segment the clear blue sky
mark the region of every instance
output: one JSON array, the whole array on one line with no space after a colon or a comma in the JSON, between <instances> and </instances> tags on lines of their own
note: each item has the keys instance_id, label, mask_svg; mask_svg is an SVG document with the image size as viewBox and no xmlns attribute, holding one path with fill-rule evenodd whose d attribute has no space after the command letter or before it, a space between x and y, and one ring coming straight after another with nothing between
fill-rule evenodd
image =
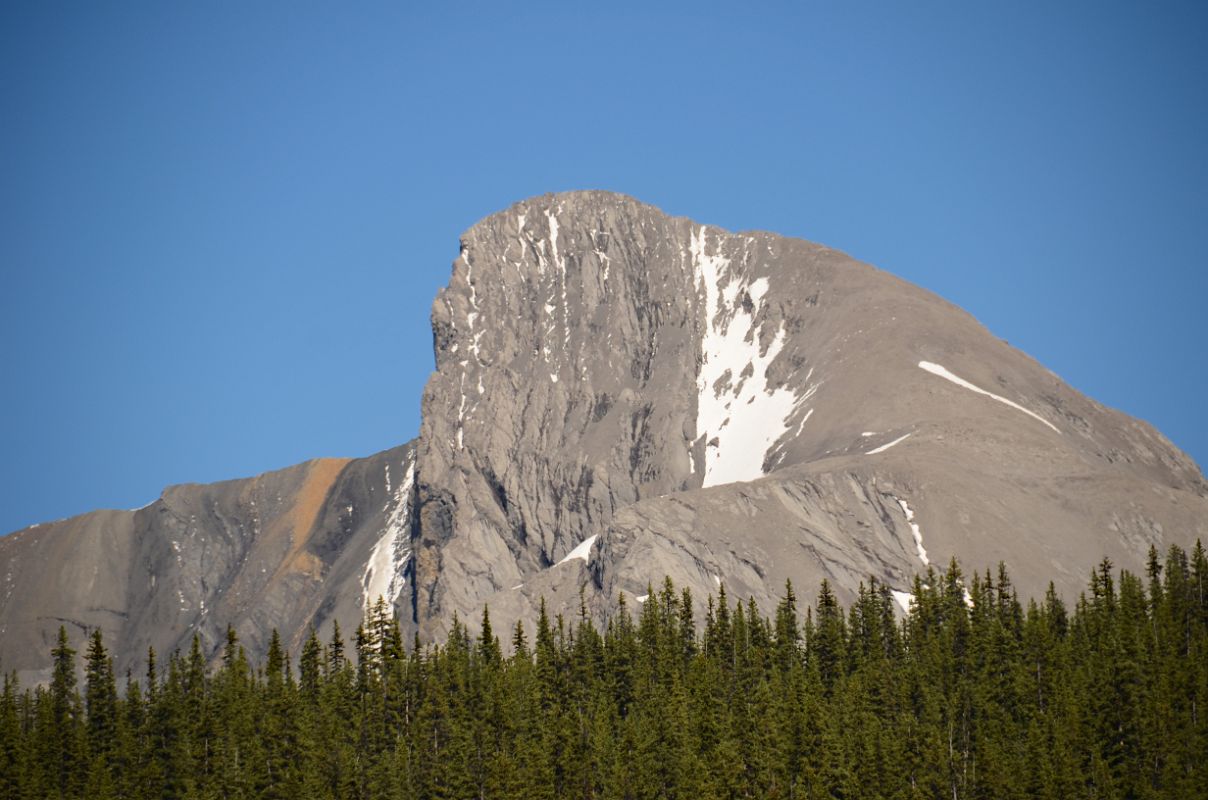
<instances>
[{"instance_id":1,"label":"clear blue sky","mask_svg":"<svg viewBox=\"0 0 1208 800\"><path fill-rule=\"evenodd\" d=\"M433 4L173 3L4 3L0 20L0 532L96 508L144 505L166 484L243 476L322 455L366 455L415 435L421 389L432 366L429 307L457 254L459 233L483 216L526 196L580 187L620 190L672 212L734 229L763 228L827 243L940 293L1093 397L1155 424L1202 465L1207 461L1208 315L1208 14L1204 3L1133 2L705 3L607 3Z\"/></svg>"}]
</instances>

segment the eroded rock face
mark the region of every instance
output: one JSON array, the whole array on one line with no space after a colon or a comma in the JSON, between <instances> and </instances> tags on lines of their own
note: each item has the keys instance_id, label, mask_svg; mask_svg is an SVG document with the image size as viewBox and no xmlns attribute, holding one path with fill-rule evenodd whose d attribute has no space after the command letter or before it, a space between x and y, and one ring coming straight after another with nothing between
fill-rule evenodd
<instances>
[{"instance_id":1,"label":"eroded rock face","mask_svg":"<svg viewBox=\"0 0 1208 800\"><path fill-rule=\"evenodd\" d=\"M432 312L437 368L425 391L418 463L419 519L417 613L424 631L439 633L452 609L471 616L484 600L552 566L583 540L602 532L617 510L640 499L699 485L692 454L703 449L689 421L695 408L698 316L692 263L682 251L690 225L618 196L583 194L531 202L485 220L465 234L450 286L438 295Z\"/></svg>"},{"instance_id":2,"label":"eroded rock face","mask_svg":"<svg viewBox=\"0 0 1208 800\"><path fill-rule=\"evenodd\" d=\"M957 558L970 569L1007 562L1023 595L1039 595L1051 579L1069 599L1082 590L1087 569L1106 554L1119 566L1141 571L1147 549L1208 539L1208 489L1198 467L1149 426L1089 400L935 295L823 246L761 232L733 233L670 216L625 196L578 191L531 199L481 221L466 233L449 282L431 311L436 367L424 393L421 433L415 442L366 459L316 461L248 480L171 488L152 506L132 512L98 512L0 538L0 662L36 678L49 664L49 649L61 621L80 639L91 627L103 627L123 669L140 661L149 645L162 652L185 646L195 632L215 654L229 622L258 657L275 626L295 652L313 625L325 636L334 620L349 634L377 595L394 604L409 634L441 639L455 613L474 627L486 603L498 631L533 617L542 597L553 612L605 620L625 594L635 603L668 575L701 602L724 583L731 598L752 598L769 613L789 579L809 598L824 577L846 601L870 575L890 586L904 608L915 576Z\"/></svg>"},{"instance_id":3,"label":"eroded rock face","mask_svg":"<svg viewBox=\"0 0 1208 800\"><path fill-rule=\"evenodd\" d=\"M58 627L63 624L77 643L98 627L114 652L119 675L128 668L140 674L149 647L162 655L187 648L197 634L207 655L215 657L231 624L253 657L264 654L274 627L295 654L313 626L326 635L336 620L346 632L354 631L367 604L380 595L409 598L410 515L414 446L409 444L363 459L320 459L253 478L206 485L172 486L147 507L131 511L98 511L67 520L37 526L0 538L0 561L5 579L0 607L0 659L5 670L16 669L25 680L43 680Z\"/></svg>"},{"instance_id":4,"label":"eroded rock face","mask_svg":"<svg viewBox=\"0 0 1208 800\"><path fill-rule=\"evenodd\" d=\"M827 248L762 232L735 234L664 214L624 196L585 191L528 200L483 221L465 233L450 284L437 298L432 311L437 370L426 388L418 458L417 620L422 631L439 636L454 611L473 620L484 602L506 616L529 614L541 594L569 613L578 609L580 588L598 615L606 616L620 590L638 596L667 573L702 597L723 582L769 609L788 577L811 589L824 576L846 596L871 575L906 594L915 573L957 557L972 567L1008 560L1024 590L1041 592L1054 574L1068 596L1080 591L1086 567L1106 554L1122 566L1140 567L1148 545L1189 544L1205 533L1206 488L1198 468L1151 428L1083 397L1031 359L995 338L964 312L919 288ZM593 536L592 559L557 564L569 551Z\"/></svg>"}]
</instances>

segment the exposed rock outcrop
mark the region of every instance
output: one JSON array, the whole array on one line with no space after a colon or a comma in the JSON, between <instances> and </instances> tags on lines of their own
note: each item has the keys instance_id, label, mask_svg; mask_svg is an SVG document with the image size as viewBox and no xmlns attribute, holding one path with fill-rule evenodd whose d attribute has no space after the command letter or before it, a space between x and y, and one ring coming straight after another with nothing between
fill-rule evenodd
<instances>
[{"instance_id":1,"label":"exposed rock outcrop","mask_svg":"<svg viewBox=\"0 0 1208 800\"><path fill-rule=\"evenodd\" d=\"M593 191L534 198L488 218L466 232L451 280L432 308L437 368L425 392L418 460L417 618L422 631L439 636L454 610L471 619L484 601L504 617L528 616L542 594L568 614L578 609L581 582L596 614L606 616L621 590L638 597L667 573L702 598L724 580L732 592L770 608L788 577L811 590L825 576L847 597L871 574L905 594L915 573L957 557L971 567L1007 560L1025 592L1043 592L1051 575L1068 596L1081 590L1085 568L1103 556L1138 569L1149 545L1188 544L1208 532L1206 487L1198 468L1151 427L1088 400L1028 357L994 337L969 315L934 295L829 248L761 232L733 233L675 218L623 196ZM595 536L592 564L556 565L574 547Z\"/></svg>"},{"instance_id":2,"label":"exposed rock outcrop","mask_svg":"<svg viewBox=\"0 0 1208 800\"><path fill-rule=\"evenodd\" d=\"M1148 425L1093 402L939 297L829 248L762 232L733 233L667 215L627 197L599 191L531 198L467 230L450 280L431 310L436 367L424 393L420 437L413 443L363 460L318 460L249 480L172 488L145 510L97 512L0 538L0 660L38 676L61 620L79 634L98 625L116 645L120 668L136 663L150 645L161 651L185 646L195 632L214 654L229 622L257 654L275 626L295 650L312 626L353 628L368 602L380 594L396 605L408 633L443 637L455 613L473 625L487 603L499 630L533 615L542 596L554 612L607 618L623 593L636 602L667 574L701 601L720 586L770 611L788 578L809 594L824 576L845 600L871 575L891 586L905 608L914 575L958 557L969 568L1007 561L1022 594L1040 594L1051 579L1068 598L1081 591L1086 569L1103 556L1138 571L1148 550L1208 537L1208 487L1195 464Z\"/></svg>"}]
</instances>

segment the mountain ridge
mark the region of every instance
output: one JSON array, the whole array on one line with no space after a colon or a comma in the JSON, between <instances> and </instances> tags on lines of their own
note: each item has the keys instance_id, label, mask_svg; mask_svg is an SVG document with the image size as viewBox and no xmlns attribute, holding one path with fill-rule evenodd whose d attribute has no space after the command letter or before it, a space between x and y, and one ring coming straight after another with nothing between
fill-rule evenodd
<instances>
[{"instance_id":1,"label":"mountain ridge","mask_svg":"<svg viewBox=\"0 0 1208 800\"><path fill-rule=\"evenodd\" d=\"M138 568L111 564L111 581L129 595L115 609L151 608L135 621L93 613L85 592L45 614L35 607L46 592L27 584L25 598L9 583L0 611L0 659L36 674L55 617L101 626L129 665L142 656L133 645L177 646L196 631L213 654L225 629L213 616L182 621L171 600L144 589L147 581L172 580L182 605L225 609L254 652L277 627L292 647L312 627L352 630L375 592L386 595L404 622L404 634L440 640L454 616L473 621L485 603L499 628L531 618L543 597L553 613L586 610L601 622L615 612L620 592L637 599L666 573L700 600L721 585L770 609L786 579L809 586L826 577L845 600L871 575L892 587L905 605L913 575L956 556L970 565L1008 561L1021 589L1039 595L1052 572L1066 595L1081 590L1081 567L1105 555L1138 569L1148 548L1208 536L1208 488L1197 466L1152 427L1086 398L949 301L832 248L757 230L735 233L664 213L623 194L584 190L529 198L485 218L461 235L461 252L431 308L435 368L424 390L420 434L412 443L336 466L320 460L251 478L182 488L173 495L193 517L94 518L58 528L84 552L106 537L122 547L155 550ZM26 536L0 545L5 572L39 552L44 586L57 561L73 564L72 548L18 545ZM206 585L202 557L232 582ZM185 533L203 555L185 569ZM248 503L260 480L281 489Z\"/></svg>"}]
</instances>

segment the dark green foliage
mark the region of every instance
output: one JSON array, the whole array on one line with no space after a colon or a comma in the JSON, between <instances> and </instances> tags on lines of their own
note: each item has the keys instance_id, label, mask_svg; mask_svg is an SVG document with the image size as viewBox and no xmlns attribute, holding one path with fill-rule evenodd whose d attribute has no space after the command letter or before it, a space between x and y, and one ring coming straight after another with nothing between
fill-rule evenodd
<instances>
[{"instance_id":1,"label":"dark green foliage","mask_svg":"<svg viewBox=\"0 0 1208 800\"><path fill-rule=\"evenodd\" d=\"M1071 614L1051 587L1044 598L1021 603L1005 566L966 578L956 563L916 579L911 612L900 620L889 588L870 580L845 611L826 582L804 613L790 583L770 620L751 602L732 605L724 590L707 600L703 631L695 629L692 596L666 582L635 611L623 603L604 631L596 630L583 603L576 619L551 618L543 603L531 642L518 623L506 656L485 608L476 634L456 619L444 646L404 649L397 620L378 601L357 630L350 660L338 629L325 647L313 632L293 659L274 632L262 670L252 669L233 629L212 666L199 640L161 665L152 651L143 683L127 676L121 693L99 631L86 640L83 696L76 684L76 653L65 629L59 633L50 685L24 691L7 675L0 690L0 800L11 798L625 798L1208 798L1208 558L1198 543L1193 552L1150 553L1144 579L1100 562Z\"/></svg>"}]
</instances>

